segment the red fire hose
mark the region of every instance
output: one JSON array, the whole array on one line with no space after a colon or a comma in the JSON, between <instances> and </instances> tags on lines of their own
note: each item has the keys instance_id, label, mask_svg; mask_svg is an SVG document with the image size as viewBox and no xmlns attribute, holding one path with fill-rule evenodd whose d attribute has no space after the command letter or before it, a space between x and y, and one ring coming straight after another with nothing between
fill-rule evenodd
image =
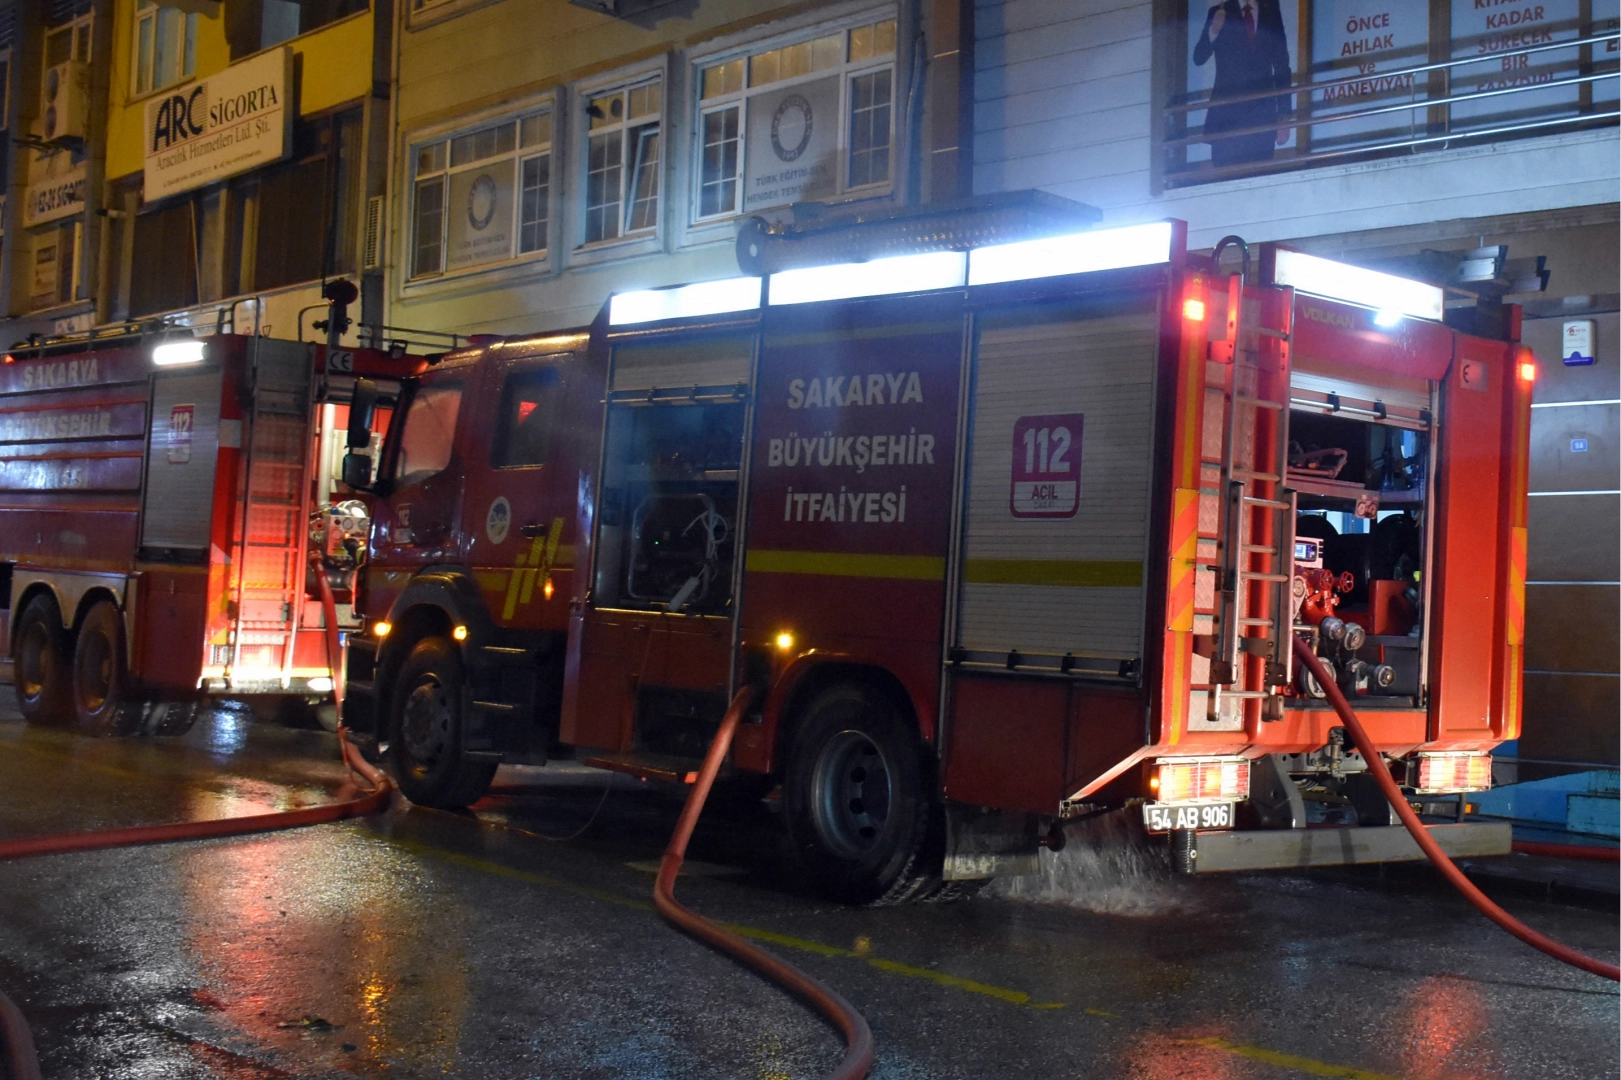
<instances>
[{"instance_id":1,"label":"red fire hose","mask_svg":"<svg viewBox=\"0 0 1621 1080\"><path fill-rule=\"evenodd\" d=\"M1621 862L1621 849L1591 845L1580 845L1549 843L1530 841L1514 841L1511 849L1517 853L1558 858L1608 862Z\"/></svg>"},{"instance_id":2,"label":"red fire hose","mask_svg":"<svg viewBox=\"0 0 1621 1080\"><path fill-rule=\"evenodd\" d=\"M387 808L393 789L387 777L365 759L348 739L347 730L340 726L338 732L342 759L352 775L367 789L356 798L309 808L221 819L55 835L0 842L0 860L107 848L231 836L290 829L372 814ZM0 993L0 1047L10 1080L38 1080L41 1076L32 1037L21 1011ZM319 573L328 630L328 648L334 679L334 697L341 705L340 668L332 656L337 644L335 603L324 573Z\"/></svg>"},{"instance_id":3,"label":"red fire hose","mask_svg":"<svg viewBox=\"0 0 1621 1080\"><path fill-rule=\"evenodd\" d=\"M867 1021L840 995L811 976L682 906L674 897L674 886L692 833L739 722L753 698L753 688L745 688L736 695L720 725L662 859L653 894L658 913L682 931L729 956L791 992L818 1012L843 1034L848 1048L837 1069L826 1080L863 1080L873 1063L873 1040Z\"/></svg>"},{"instance_id":4,"label":"red fire hose","mask_svg":"<svg viewBox=\"0 0 1621 1080\"><path fill-rule=\"evenodd\" d=\"M1362 755L1381 790L1419 846L1444 877L1484 915L1505 930L1526 943L1563 962L1613 981L1621 981L1621 969L1572 949L1532 929L1513 917L1483 894L1446 855L1419 820L1397 786L1377 749L1331 675L1303 638L1294 637L1295 653L1316 678Z\"/></svg>"}]
</instances>

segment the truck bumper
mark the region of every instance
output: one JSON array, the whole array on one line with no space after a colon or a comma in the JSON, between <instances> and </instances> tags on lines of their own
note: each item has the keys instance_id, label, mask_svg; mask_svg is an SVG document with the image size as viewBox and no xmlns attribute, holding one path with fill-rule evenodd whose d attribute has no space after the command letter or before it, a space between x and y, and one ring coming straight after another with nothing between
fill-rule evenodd
<instances>
[{"instance_id":1,"label":"truck bumper","mask_svg":"<svg viewBox=\"0 0 1621 1080\"><path fill-rule=\"evenodd\" d=\"M1404 826L1386 826L1200 832L1182 831L1171 835L1173 863L1180 872L1199 873L1298 868L1423 860L1425 856ZM1446 854L1453 858L1507 855L1511 851L1512 829L1508 823L1492 822L1427 825L1427 830Z\"/></svg>"}]
</instances>

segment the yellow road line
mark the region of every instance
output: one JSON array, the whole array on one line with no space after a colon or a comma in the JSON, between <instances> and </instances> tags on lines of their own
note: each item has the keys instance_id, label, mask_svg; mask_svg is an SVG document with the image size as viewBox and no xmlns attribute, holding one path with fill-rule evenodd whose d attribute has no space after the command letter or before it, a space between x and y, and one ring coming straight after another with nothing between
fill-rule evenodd
<instances>
[{"instance_id":1,"label":"yellow road line","mask_svg":"<svg viewBox=\"0 0 1621 1080\"><path fill-rule=\"evenodd\" d=\"M1235 1043L1219 1038L1201 1038L1181 1041L1224 1051L1250 1060L1315 1076L1333 1078L1340 1080L1400 1080L1391 1075L1349 1066L1330 1064L1307 1057L1279 1052L1248 1044Z\"/></svg>"}]
</instances>

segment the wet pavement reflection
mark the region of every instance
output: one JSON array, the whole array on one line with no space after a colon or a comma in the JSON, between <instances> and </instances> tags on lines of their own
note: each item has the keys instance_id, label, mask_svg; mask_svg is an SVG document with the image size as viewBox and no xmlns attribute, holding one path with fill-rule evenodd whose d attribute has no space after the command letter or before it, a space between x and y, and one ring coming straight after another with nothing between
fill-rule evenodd
<instances>
[{"instance_id":1,"label":"wet pavement reflection","mask_svg":"<svg viewBox=\"0 0 1621 1080\"><path fill-rule=\"evenodd\" d=\"M684 794L564 763L542 768L503 768L491 795L466 815L399 806L377 819L257 836L0 863L0 984L32 1019L47 1077L422 1077L781 1078L818 1076L838 1059L838 1039L790 1000L664 926L650 910L651 876ZM1174 878L1156 851L1119 849L1107 818L1079 830L1039 878L1003 884L973 902L853 911L805 898L771 808L748 791L721 792L694 839L682 898L829 981L868 1015L880 1048L875 1078L1126 1077L1132 1080L1239 1080L1295 1076L1424 1080L1616 1077L1618 999L1614 985L1554 964L1503 936L1424 872ZM333 736L256 721L243 710L212 713L182 738L101 739L21 725L0 686L0 837L262 812L330 799L344 781ZM1616 912L1505 899L1535 927L1605 958L1616 957Z\"/></svg>"}]
</instances>

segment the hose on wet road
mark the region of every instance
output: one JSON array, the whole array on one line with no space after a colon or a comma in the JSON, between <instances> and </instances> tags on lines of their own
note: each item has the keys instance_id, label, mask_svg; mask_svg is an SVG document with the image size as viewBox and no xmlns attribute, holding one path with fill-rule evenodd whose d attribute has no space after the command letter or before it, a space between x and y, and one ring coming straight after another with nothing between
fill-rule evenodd
<instances>
[{"instance_id":1,"label":"hose on wet road","mask_svg":"<svg viewBox=\"0 0 1621 1080\"><path fill-rule=\"evenodd\" d=\"M683 906L674 897L674 887L691 836L742 715L746 712L754 696L754 689L746 686L734 697L711 744L662 859L653 894L657 911L681 931L734 959L801 999L843 1034L847 1048L844 1058L826 1080L863 1080L873 1064L873 1038L866 1020L841 996L815 978Z\"/></svg>"},{"instance_id":2,"label":"hose on wet road","mask_svg":"<svg viewBox=\"0 0 1621 1080\"><path fill-rule=\"evenodd\" d=\"M245 835L323 824L380 812L389 806L394 786L383 772L368 762L349 739L347 730L340 725L337 733L343 762L361 793L353 798L312 807L227 818L82 832L0 841L0 860L129 846ZM0 993L0 1061L5 1062L8 1080L39 1080L40 1073L33 1040L21 1011ZM328 631L328 647L334 679L334 696L341 708L340 666L333 655L338 647L335 604L324 574L320 574Z\"/></svg>"},{"instance_id":3,"label":"hose on wet road","mask_svg":"<svg viewBox=\"0 0 1621 1080\"><path fill-rule=\"evenodd\" d=\"M1526 926L1484 895L1448 857L1419 820L1396 784L1376 747L1330 673L1303 637L1293 638L1296 655L1318 681L1383 793L1421 849L1446 879L1486 917L1517 938L1562 962L1614 981L1621 981L1621 969L1568 947Z\"/></svg>"},{"instance_id":4,"label":"hose on wet road","mask_svg":"<svg viewBox=\"0 0 1621 1080\"><path fill-rule=\"evenodd\" d=\"M1605 862L1621 862L1621 848L1586 845L1560 844L1531 841L1513 841L1512 850L1517 853L1555 858Z\"/></svg>"}]
</instances>

